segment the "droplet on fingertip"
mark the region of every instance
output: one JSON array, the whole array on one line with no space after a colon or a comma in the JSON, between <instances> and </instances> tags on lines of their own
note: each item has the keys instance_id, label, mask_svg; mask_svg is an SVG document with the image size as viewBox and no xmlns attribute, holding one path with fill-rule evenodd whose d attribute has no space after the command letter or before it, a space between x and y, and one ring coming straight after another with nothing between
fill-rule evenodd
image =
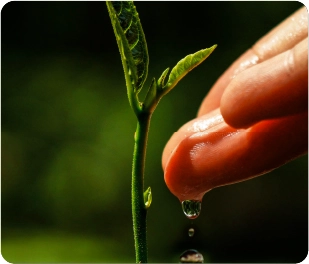
<instances>
[{"instance_id":1,"label":"droplet on fingertip","mask_svg":"<svg viewBox=\"0 0 309 264\"><path fill-rule=\"evenodd\" d=\"M201 201L195 200L184 200L186 201L182 201L182 208L184 213L186 217L190 219L194 219L198 217L200 215L201 209Z\"/></svg>"}]
</instances>

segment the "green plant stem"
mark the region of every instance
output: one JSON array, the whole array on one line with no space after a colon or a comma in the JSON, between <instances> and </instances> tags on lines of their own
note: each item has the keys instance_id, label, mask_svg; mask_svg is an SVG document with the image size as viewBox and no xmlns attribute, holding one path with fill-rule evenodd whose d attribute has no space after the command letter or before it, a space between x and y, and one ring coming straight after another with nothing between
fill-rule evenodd
<instances>
[{"instance_id":1,"label":"green plant stem","mask_svg":"<svg viewBox=\"0 0 309 264\"><path fill-rule=\"evenodd\" d=\"M147 263L147 246L146 223L147 209L145 208L144 197L144 173L146 153L147 142L150 123L151 115L150 113L142 113L137 116L138 120L137 127L134 138L135 140L133 157L132 180L132 206L133 222L133 226L135 245L136 263Z\"/></svg>"}]
</instances>

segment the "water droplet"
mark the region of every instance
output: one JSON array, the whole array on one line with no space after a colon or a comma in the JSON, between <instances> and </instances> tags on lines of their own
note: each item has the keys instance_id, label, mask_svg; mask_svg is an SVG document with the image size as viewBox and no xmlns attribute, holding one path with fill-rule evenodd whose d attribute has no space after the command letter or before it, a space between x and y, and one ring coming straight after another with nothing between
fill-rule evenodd
<instances>
[{"instance_id":1,"label":"water droplet","mask_svg":"<svg viewBox=\"0 0 309 264\"><path fill-rule=\"evenodd\" d=\"M190 219L194 219L198 217L200 213L201 209L201 201L195 200L186 200L182 202L182 208L185 215Z\"/></svg>"},{"instance_id":2,"label":"water droplet","mask_svg":"<svg viewBox=\"0 0 309 264\"><path fill-rule=\"evenodd\" d=\"M189 228L188 233L189 237L193 237L195 231L194 228Z\"/></svg>"},{"instance_id":3,"label":"water droplet","mask_svg":"<svg viewBox=\"0 0 309 264\"><path fill-rule=\"evenodd\" d=\"M204 261L203 255L196 250L192 249L190 249L183 252L180 257L180 263L203 263Z\"/></svg>"}]
</instances>

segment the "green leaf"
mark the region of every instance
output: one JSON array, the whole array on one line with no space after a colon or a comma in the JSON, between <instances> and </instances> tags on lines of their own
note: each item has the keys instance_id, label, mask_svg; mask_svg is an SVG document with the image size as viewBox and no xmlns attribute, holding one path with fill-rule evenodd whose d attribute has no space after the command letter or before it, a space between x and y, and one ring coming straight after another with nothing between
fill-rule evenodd
<instances>
[{"instance_id":1,"label":"green leaf","mask_svg":"<svg viewBox=\"0 0 309 264\"><path fill-rule=\"evenodd\" d=\"M120 53L127 83L128 93L131 93L132 88L135 93L138 93L141 89L147 77L149 60L147 46L145 38L139 17L135 7L132 1L106 1L112 23Z\"/></svg>"},{"instance_id":2,"label":"green leaf","mask_svg":"<svg viewBox=\"0 0 309 264\"><path fill-rule=\"evenodd\" d=\"M216 47L218 45L213 45L212 47L205 49L203 49L193 54L188 55L184 58L180 60L172 70L169 76L169 78L166 85L165 85L163 89L165 90L164 93L165 94L175 87L175 86L186 74L205 60L213 51Z\"/></svg>"},{"instance_id":3,"label":"green leaf","mask_svg":"<svg viewBox=\"0 0 309 264\"><path fill-rule=\"evenodd\" d=\"M164 85L165 85L164 82L165 79L168 73L170 68L167 68L162 74L158 80L158 83L157 84L159 88L163 89Z\"/></svg>"},{"instance_id":4,"label":"green leaf","mask_svg":"<svg viewBox=\"0 0 309 264\"><path fill-rule=\"evenodd\" d=\"M150 206L152 201L152 194L151 189L149 186L148 188L144 193L144 199L145 207L147 210Z\"/></svg>"}]
</instances>

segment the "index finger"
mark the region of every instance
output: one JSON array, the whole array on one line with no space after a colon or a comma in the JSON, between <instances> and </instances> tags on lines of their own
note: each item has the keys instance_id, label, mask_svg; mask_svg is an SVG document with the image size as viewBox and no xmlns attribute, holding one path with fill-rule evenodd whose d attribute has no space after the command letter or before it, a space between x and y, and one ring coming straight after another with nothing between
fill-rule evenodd
<instances>
[{"instance_id":1,"label":"index finger","mask_svg":"<svg viewBox=\"0 0 309 264\"><path fill-rule=\"evenodd\" d=\"M219 107L222 94L229 83L236 75L252 66L262 62L287 50L293 47L302 40L308 36L308 17L306 8L304 7L294 13L285 20L257 42L252 48L247 51L232 64L217 81L203 101L198 112L198 116L203 115Z\"/></svg>"}]
</instances>

